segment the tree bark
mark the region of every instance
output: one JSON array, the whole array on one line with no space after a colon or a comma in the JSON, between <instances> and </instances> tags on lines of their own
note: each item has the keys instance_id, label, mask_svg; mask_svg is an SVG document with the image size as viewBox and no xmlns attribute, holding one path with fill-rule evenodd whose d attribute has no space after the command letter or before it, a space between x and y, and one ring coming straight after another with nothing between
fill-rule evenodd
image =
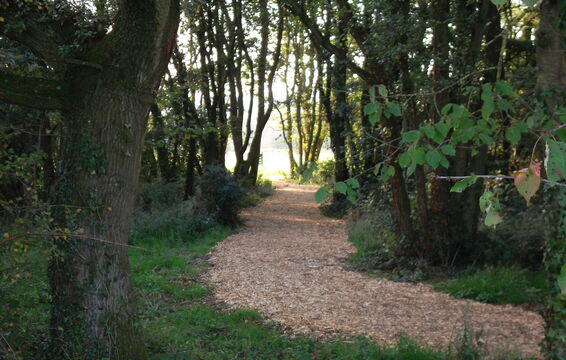
<instances>
[{"instance_id":1,"label":"tree bark","mask_svg":"<svg viewBox=\"0 0 566 360\"><path fill-rule=\"evenodd\" d=\"M16 41L20 40L37 47L38 53L54 63L53 68L65 70L54 73L67 86L50 95L57 98L57 102L47 102L49 107L61 105L65 128L61 136L60 173L54 185L54 204L65 204L54 208L55 216L59 227L114 243L110 245L95 241L84 241L71 236L54 240L54 248L49 261L49 277L52 299L48 359L145 359L146 353L138 331L134 325L134 297L131 283L127 247L129 228L136 192L147 116L160 81L165 71L174 44L179 17L179 3L175 0L124 0L118 3L119 9L111 32L86 46L81 46L73 56L81 61L67 61L56 52L57 46L49 50L31 39L42 35L28 29L13 36ZM28 16L44 16L37 26L48 25L47 15L33 9ZM59 35L49 39L65 39L66 33L56 26L52 30ZM31 95L25 105L34 107L34 99ZM0 99L8 101L4 91L0 91ZM7 12L14 10L9 6Z\"/></svg>"}]
</instances>

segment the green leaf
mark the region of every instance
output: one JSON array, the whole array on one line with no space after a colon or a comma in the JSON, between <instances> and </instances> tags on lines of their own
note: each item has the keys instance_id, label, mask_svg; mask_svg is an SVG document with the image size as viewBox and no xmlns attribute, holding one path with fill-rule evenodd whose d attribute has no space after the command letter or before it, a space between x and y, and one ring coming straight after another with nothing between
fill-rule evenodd
<instances>
[{"instance_id":1,"label":"green leaf","mask_svg":"<svg viewBox=\"0 0 566 360\"><path fill-rule=\"evenodd\" d=\"M484 119L488 119L494 111L495 109L495 103L493 97L491 84L486 84L482 85L482 91L481 98L483 102L481 110L482 118Z\"/></svg>"},{"instance_id":2,"label":"green leaf","mask_svg":"<svg viewBox=\"0 0 566 360\"><path fill-rule=\"evenodd\" d=\"M411 131L404 132L401 137L402 137L402 142L414 142L418 140L419 138L420 132L417 130L409 130Z\"/></svg>"},{"instance_id":3,"label":"green leaf","mask_svg":"<svg viewBox=\"0 0 566 360\"><path fill-rule=\"evenodd\" d=\"M331 194L326 187L322 187L318 189L315 194L315 202L319 204L323 202L331 196Z\"/></svg>"},{"instance_id":4,"label":"green leaf","mask_svg":"<svg viewBox=\"0 0 566 360\"><path fill-rule=\"evenodd\" d=\"M450 191L460 193L472 185L477 181L477 177L475 176L470 176L460 180L453 185Z\"/></svg>"},{"instance_id":5,"label":"green leaf","mask_svg":"<svg viewBox=\"0 0 566 360\"><path fill-rule=\"evenodd\" d=\"M450 104L447 104L442 108L441 113L443 115L449 114L448 113L453 106L455 104L448 103Z\"/></svg>"},{"instance_id":6,"label":"green leaf","mask_svg":"<svg viewBox=\"0 0 566 360\"><path fill-rule=\"evenodd\" d=\"M368 104L364 106L364 114L366 115L370 115L376 112L379 106L380 105L376 102L371 102L373 103L368 103Z\"/></svg>"},{"instance_id":7,"label":"green leaf","mask_svg":"<svg viewBox=\"0 0 566 360\"><path fill-rule=\"evenodd\" d=\"M502 218L497 211L488 211L486 215L485 220L484 222L486 226L493 226L495 229L496 225L497 225L502 222Z\"/></svg>"},{"instance_id":8,"label":"green leaf","mask_svg":"<svg viewBox=\"0 0 566 360\"><path fill-rule=\"evenodd\" d=\"M372 125L375 125L379 119L379 117L377 113L371 113L373 114L369 115L368 120Z\"/></svg>"},{"instance_id":9,"label":"green leaf","mask_svg":"<svg viewBox=\"0 0 566 360\"><path fill-rule=\"evenodd\" d=\"M370 100L371 102L375 102L375 87L373 86L369 88L369 94Z\"/></svg>"},{"instance_id":10,"label":"green leaf","mask_svg":"<svg viewBox=\"0 0 566 360\"><path fill-rule=\"evenodd\" d=\"M400 166L403 167L407 167L412 161L411 157L409 153L410 152L406 152L402 154L399 157L398 161Z\"/></svg>"},{"instance_id":11,"label":"green leaf","mask_svg":"<svg viewBox=\"0 0 566 360\"><path fill-rule=\"evenodd\" d=\"M357 189L361 186L360 185L357 179L353 178L350 178L345 181L347 185L348 185L353 189Z\"/></svg>"},{"instance_id":12,"label":"green leaf","mask_svg":"<svg viewBox=\"0 0 566 360\"><path fill-rule=\"evenodd\" d=\"M338 193L345 194L347 193L348 187L345 182L337 182L335 185L335 189Z\"/></svg>"},{"instance_id":13,"label":"green leaf","mask_svg":"<svg viewBox=\"0 0 566 360\"><path fill-rule=\"evenodd\" d=\"M448 144L449 145L443 145L441 148L441 150L445 155L454 156L456 155L456 151L454 147L453 146Z\"/></svg>"},{"instance_id":14,"label":"green leaf","mask_svg":"<svg viewBox=\"0 0 566 360\"><path fill-rule=\"evenodd\" d=\"M423 149L416 149L411 151L410 152L411 156L413 160L413 162L419 165L424 165L426 162L426 157L425 153Z\"/></svg>"},{"instance_id":15,"label":"green leaf","mask_svg":"<svg viewBox=\"0 0 566 360\"><path fill-rule=\"evenodd\" d=\"M420 131L428 137L432 139L435 135L435 131L434 127L430 125L425 125L427 126L422 126L420 129Z\"/></svg>"},{"instance_id":16,"label":"green leaf","mask_svg":"<svg viewBox=\"0 0 566 360\"><path fill-rule=\"evenodd\" d=\"M523 0L523 4L528 7L531 8L535 6L537 2L537 0Z\"/></svg>"},{"instance_id":17,"label":"green leaf","mask_svg":"<svg viewBox=\"0 0 566 360\"><path fill-rule=\"evenodd\" d=\"M436 129L442 136L444 138L446 137L450 129L450 128L447 124L443 122L439 122L436 126Z\"/></svg>"},{"instance_id":18,"label":"green leaf","mask_svg":"<svg viewBox=\"0 0 566 360\"><path fill-rule=\"evenodd\" d=\"M517 131L518 130L513 127L511 127L507 129L506 134L505 136L508 141L513 144L517 144L520 140L521 136L521 133Z\"/></svg>"},{"instance_id":19,"label":"green leaf","mask_svg":"<svg viewBox=\"0 0 566 360\"><path fill-rule=\"evenodd\" d=\"M545 160L545 164L548 180L553 182L557 182L561 180L566 179L566 143L562 142L558 142L551 139L548 139L546 143L547 151L546 150L547 155Z\"/></svg>"},{"instance_id":20,"label":"green leaf","mask_svg":"<svg viewBox=\"0 0 566 360\"><path fill-rule=\"evenodd\" d=\"M478 136L479 138L484 144L489 145L493 144L494 142L494 140L488 135L484 133L480 133Z\"/></svg>"},{"instance_id":21,"label":"green leaf","mask_svg":"<svg viewBox=\"0 0 566 360\"><path fill-rule=\"evenodd\" d=\"M416 165L417 164L413 163L408 167L407 172L407 177L411 176L414 172L416 169Z\"/></svg>"},{"instance_id":22,"label":"green leaf","mask_svg":"<svg viewBox=\"0 0 566 360\"><path fill-rule=\"evenodd\" d=\"M509 0L491 0L491 2L495 5L496 5L497 8L499 8Z\"/></svg>"},{"instance_id":23,"label":"green leaf","mask_svg":"<svg viewBox=\"0 0 566 360\"><path fill-rule=\"evenodd\" d=\"M513 97L516 95L513 90L513 88L510 84L505 81L497 81L495 85L495 89L498 94L503 95L509 97Z\"/></svg>"},{"instance_id":24,"label":"green leaf","mask_svg":"<svg viewBox=\"0 0 566 360\"><path fill-rule=\"evenodd\" d=\"M388 96L388 92L386 87L384 87L386 86L382 84L378 86L378 92L382 97L386 97Z\"/></svg>"},{"instance_id":25,"label":"green leaf","mask_svg":"<svg viewBox=\"0 0 566 360\"><path fill-rule=\"evenodd\" d=\"M444 156L435 149L431 150L432 151L427 152L425 158L428 164L434 169L436 169L440 164Z\"/></svg>"},{"instance_id":26,"label":"green leaf","mask_svg":"<svg viewBox=\"0 0 566 360\"><path fill-rule=\"evenodd\" d=\"M400 108L398 104L394 102L388 102L387 105L387 110L395 116L399 117L400 115L401 117L401 112Z\"/></svg>"},{"instance_id":27,"label":"green leaf","mask_svg":"<svg viewBox=\"0 0 566 360\"><path fill-rule=\"evenodd\" d=\"M349 188L347 190L346 196L347 194L347 201L348 199L351 203L355 203L356 199L356 192Z\"/></svg>"}]
</instances>

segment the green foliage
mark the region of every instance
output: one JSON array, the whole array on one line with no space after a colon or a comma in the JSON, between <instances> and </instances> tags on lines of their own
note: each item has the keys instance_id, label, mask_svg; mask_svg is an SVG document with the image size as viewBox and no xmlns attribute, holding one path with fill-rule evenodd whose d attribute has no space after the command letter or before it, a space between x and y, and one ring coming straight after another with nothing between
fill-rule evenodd
<instances>
[{"instance_id":1,"label":"green foliage","mask_svg":"<svg viewBox=\"0 0 566 360\"><path fill-rule=\"evenodd\" d=\"M434 284L433 287L438 290L448 293L456 297L470 299L488 303L501 304L513 304L517 305L532 302L542 295L546 295L549 290L549 285L544 274L537 272L532 272L516 267L490 267L461 277L456 279Z\"/></svg>"},{"instance_id":2,"label":"green foliage","mask_svg":"<svg viewBox=\"0 0 566 360\"><path fill-rule=\"evenodd\" d=\"M235 179L225 168L218 166L207 166L203 175L198 178L196 182L200 188L202 199L210 215L221 224L231 226L235 226L239 224L238 213L240 206L240 201L244 195L244 189L238 185Z\"/></svg>"},{"instance_id":3,"label":"green foliage","mask_svg":"<svg viewBox=\"0 0 566 360\"><path fill-rule=\"evenodd\" d=\"M183 238L173 244L165 237L151 236L136 239L135 244L145 247L149 252L134 249L130 250L133 282L141 297L139 322L146 336L146 343L154 359L310 359L315 356L319 359L375 359L394 360L449 359L453 357L427 349L406 338L401 338L397 347L381 347L362 337L346 342L337 341L319 342L307 337L290 338L279 333L273 324L265 323L258 312L244 309L228 312L212 307L206 298L210 291L198 283L199 274L208 267L202 257L219 241L226 237L230 231L226 228L216 227L199 236Z\"/></svg>"}]
</instances>

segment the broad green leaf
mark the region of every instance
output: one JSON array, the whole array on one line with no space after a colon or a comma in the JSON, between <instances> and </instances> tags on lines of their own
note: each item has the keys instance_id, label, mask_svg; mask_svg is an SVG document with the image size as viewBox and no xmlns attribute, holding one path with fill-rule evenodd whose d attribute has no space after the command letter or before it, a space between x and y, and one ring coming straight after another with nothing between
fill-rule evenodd
<instances>
[{"instance_id":1,"label":"broad green leaf","mask_svg":"<svg viewBox=\"0 0 566 360\"><path fill-rule=\"evenodd\" d=\"M408 177L412 175L416 169L416 167L417 163L416 165L414 162L408 167L407 171L407 175Z\"/></svg>"},{"instance_id":2,"label":"broad green leaf","mask_svg":"<svg viewBox=\"0 0 566 360\"><path fill-rule=\"evenodd\" d=\"M454 156L456 155L456 151L454 147L453 146L448 144L449 145L445 145L441 146L441 150L445 155Z\"/></svg>"},{"instance_id":3,"label":"broad green leaf","mask_svg":"<svg viewBox=\"0 0 566 360\"><path fill-rule=\"evenodd\" d=\"M386 97L388 96L388 92L386 87L384 87L386 86L382 84L378 86L378 92L382 97Z\"/></svg>"},{"instance_id":4,"label":"broad green leaf","mask_svg":"<svg viewBox=\"0 0 566 360\"><path fill-rule=\"evenodd\" d=\"M436 124L436 129L442 136L444 138L446 137L450 129L450 128L447 124L443 122L438 122L440 123Z\"/></svg>"},{"instance_id":5,"label":"broad green leaf","mask_svg":"<svg viewBox=\"0 0 566 360\"><path fill-rule=\"evenodd\" d=\"M353 178L350 178L345 181L347 185L348 185L353 189L357 189L361 186L360 185L357 179Z\"/></svg>"},{"instance_id":6,"label":"broad green leaf","mask_svg":"<svg viewBox=\"0 0 566 360\"><path fill-rule=\"evenodd\" d=\"M514 182L516 187L518 191L525 199L528 205L530 205L530 200L538 190L540 186L541 181L540 172L540 163L534 163L528 168L519 170L515 172L514 177Z\"/></svg>"},{"instance_id":7,"label":"broad green leaf","mask_svg":"<svg viewBox=\"0 0 566 360\"><path fill-rule=\"evenodd\" d=\"M395 175L395 167L391 166L389 166L386 168L386 172L388 176L392 176Z\"/></svg>"},{"instance_id":8,"label":"broad green leaf","mask_svg":"<svg viewBox=\"0 0 566 360\"><path fill-rule=\"evenodd\" d=\"M475 176L470 176L460 180L453 185L450 191L460 193L472 185L477 181L477 177Z\"/></svg>"},{"instance_id":9,"label":"broad green leaf","mask_svg":"<svg viewBox=\"0 0 566 360\"><path fill-rule=\"evenodd\" d=\"M484 222L486 226L493 226L495 229L496 225L497 225L502 222L502 218L497 211L488 211L486 214L485 220Z\"/></svg>"},{"instance_id":10,"label":"broad green leaf","mask_svg":"<svg viewBox=\"0 0 566 360\"><path fill-rule=\"evenodd\" d=\"M394 102L388 102L387 106L387 110L392 114L397 117L401 116L401 112L400 108L398 104Z\"/></svg>"},{"instance_id":11,"label":"broad green leaf","mask_svg":"<svg viewBox=\"0 0 566 360\"><path fill-rule=\"evenodd\" d=\"M448 104L447 104L442 108L441 113L443 115L449 114L448 113L453 106L455 104L450 103Z\"/></svg>"},{"instance_id":12,"label":"broad green leaf","mask_svg":"<svg viewBox=\"0 0 566 360\"><path fill-rule=\"evenodd\" d=\"M348 187L345 182L337 182L335 185L335 189L338 193L345 194L347 193Z\"/></svg>"},{"instance_id":13,"label":"broad green leaf","mask_svg":"<svg viewBox=\"0 0 566 360\"><path fill-rule=\"evenodd\" d=\"M495 5L496 5L497 8L499 8L509 0L491 0L491 2Z\"/></svg>"},{"instance_id":14,"label":"broad green leaf","mask_svg":"<svg viewBox=\"0 0 566 360\"><path fill-rule=\"evenodd\" d=\"M379 119L379 117L377 113L372 113L372 114L368 116L368 121L373 125L375 125Z\"/></svg>"},{"instance_id":15,"label":"broad green leaf","mask_svg":"<svg viewBox=\"0 0 566 360\"><path fill-rule=\"evenodd\" d=\"M369 92L370 102L375 102L375 87L373 86L369 88Z\"/></svg>"},{"instance_id":16,"label":"broad green leaf","mask_svg":"<svg viewBox=\"0 0 566 360\"><path fill-rule=\"evenodd\" d=\"M323 202L331 196L331 194L326 187L322 187L318 189L315 194L315 202L319 204Z\"/></svg>"},{"instance_id":17,"label":"broad green leaf","mask_svg":"<svg viewBox=\"0 0 566 360\"><path fill-rule=\"evenodd\" d=\"M516 95L513 90L513 88L510 84L505 81L497 81L495 85L495 89L498 94L513 98Z\"/></svg>"},{"instance_id":18,"label":"broad green leaf","mask_svg":"<svg viewBox=\"0 0 566 360\"><path fill-rule=\"evenodd\" d=\"M566 143L562 142L558 142L551 139L546 141L546 146L547 150L546 153L545 164L548 180L555 182L566 179Z\"/></svg>"},{"instance_id":19,"label":"broad green leaf","mask_svg":"<svg viewBox=\"0 0 566 360\"><path fill-rule=\"evenodd\" d=\"M535 6L537 2L537 0L523 0L523 4L528 7L531 8Z\"/></svg>"},{"instance_id":20,"label":"broad green leaf","mask_svg":"<svg viewBox=\"0 0 566 360\"><path fill-rule=\"evenodd\" d=\"M410 160L412 160L410 155L409 152L402 153L399 157L398 161L400 166L403 167L407 167L412 161Z\"/></svg>"},{"instance_id":21,"label":"broad green leaf","mask_svg":"<svg viewBox=\"0 0 566 360\"><path fill-rule=\"evenodd\" d=\"M382 171L381 177L382 181L387 182L391 176L392 177L395 173L395 168L392 166L387 166L383 168Z\"/></svg>"},{"instance_id":22,"label":"broad green leaf","mask_svg":"<svg viewBox=\"0 0 566 360\"><path fill-rule=\"evenodd\" d=\"M411 151L410 152L411 156L413 160L413 162L419 165L424 165L426 162L426 156L424 150L420 149L416 149Z\"/></svg>"},{"instance_id":23,"label":"broad green leaf","mask_svg":"<svg viewBox=\"0 0 566 360\"><path fill-rule=\"evenodd\" d=\"M355 203L356 199L356 192L350 188L348 188L347 191L346 196L347 194L347 198L351 203Z\"/></svg>"},{"instance_id":24,"label":"broad green leaf","mask_svg":"<svg viewBox=\"0 0 566 360\"><path fill-rule=\"evenodd\" d=\"M419 138L420 132L417 130L409 130L411 131L404 132L401 137L402 137L402 142L414 142L418 140Z\"/></svg>"},{"instance_id":25,"label":"broad green leaf","mask_svg":"<svg viewBox=\"0 0 566 360\"><path fill-rule=\"evenodd\" d=\"M491 84L486 84L482 85L482 91L481 98L483 102L481 110L482 118L484 119L488 119L494 111L495 109L495 103L493 97Z\"/></svg>"},{"instance_id":26,"label":"broad green leaf","mask_svg":"<svg viewBox=\"0 0 566 360\"><path fill-rule=\"evenodd\" d=\"M493 138L488 135L484 133L480 133L478 136L478 137L484 144L489 145L493 144L494 142Z\"/></svg>"},{"instance_id":27,"label":"broad green leaf","mask_svg":"<svg viewBox=\"0 0 566 360\"><path fill-rule=\"evenodd\" d=\"M434 127L430 125L425 125L427 126L422 126L420 129L420 131L428 137L432 139L435 135L435 131Z\"/></svg>"},{"instance_id":28,"label":"broad green leaf","mask_svg":"<svg viewBox=\"0 0 566 360\"><path fill-rule=\"evenodd\" d=\"M440 165L444 167L446 169L448 169L450 166L450 164L448 160L445 156L441 154L441 158Z\"/></svg>"},{"instance_id":29,"label":"broad green leaf","mask_svg":"<svg viewBox=\"0 0 566 360\"><path fill-rule=\"evenodd\" d=\"M366 115L370 115L376 112L379 106L380 105L376 102L372 102L367 104L364 106L364 114Z\"/></svg>"},{"instance_id":30,"label":"broad green leaf","mask_svg":"<svg viewBox=\"0 0 566 360\"><path fill-rule=\"evenodd\" d=\"M431 150L432 151L427 152L425 158L428 164L434 169L436 169L440 164L442 160L443 157L444 156L435 149Z\"/></svg>"}]
</instances>

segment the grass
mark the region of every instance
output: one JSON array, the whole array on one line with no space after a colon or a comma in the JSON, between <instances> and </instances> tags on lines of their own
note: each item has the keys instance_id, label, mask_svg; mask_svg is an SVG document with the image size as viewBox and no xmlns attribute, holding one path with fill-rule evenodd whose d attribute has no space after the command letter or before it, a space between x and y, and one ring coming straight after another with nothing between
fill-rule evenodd
<instances>
[{"instance_id":1,"label":"grass","mask_svg":"<svg viewBox=\"0 0 566 360\"><path fill-rule=\"evenodd\" d=\"M264 322L260 314L250 310L224 311L208 304L209 289L197 281L199 274L208 267L202 259L215 243L225 238L231 231L222 227L215 227L196 237L187 236L171 242L171 236L138 238L135 243L150 251L130 250L133 283L140 295L140 324L146 337L146 343L154 359L366 359L446 359L445 355L420 347L408 339L402 339L397 347L380 347L362 338L344 342L337 341L322 343L306 337L290 338L281 334L274 325Z\"/></svg>"},{"instance_id":2,"label":"grass","mask_svg":"<svg viewBox=\"0 0 566 360\"><path fill-rule=\"evenodd\" d=\"M551 290L544 274L537 272L533 272L516 267L489 267L484 269L453 279L433 284L433 288L440 291L448 293L456 297L470 299L493 304L512 304L516 305L528 303L536 303L546 293Z\"/></svg>"},{"instance_id":3,"label":"grass","mask_svg":"<svg viewBox=\"0 0 566 360\"><path fill-rule=\"evenodd\" d=\"M260 313L250 310L225 311L210 303L211 290L199 280L201 275L209 267L205 257L215 244L227 237L232 232L228 228L217 226L205 230L202 224L191 225L183 223L182 219L168 219L176 213L172 212L161 218L158 214L144 220L143 226L134 230L131 239L132 243L150 251L130 249L132 281L138 294L138 324L143 330L146 345L154 360L223 359L331 359L435 360L470 359L455 352L451 354L441 353L418 345L409 339L401 338L397 346L379 346L362 337L340 341L320 342L305 336L291 338L282 334L275 325L265 322ZM49 302L47 291L45 260L48 248L32 247L26 252L27 260L42 264L21 272L21 277L25 277L25 281L0 281L0 321L0 332L19 355L13 359L37 358L34 354L40 354L45 343ZM4 344L0 348L0 358L6 354Z\"/></svg>"}]
</instances>

